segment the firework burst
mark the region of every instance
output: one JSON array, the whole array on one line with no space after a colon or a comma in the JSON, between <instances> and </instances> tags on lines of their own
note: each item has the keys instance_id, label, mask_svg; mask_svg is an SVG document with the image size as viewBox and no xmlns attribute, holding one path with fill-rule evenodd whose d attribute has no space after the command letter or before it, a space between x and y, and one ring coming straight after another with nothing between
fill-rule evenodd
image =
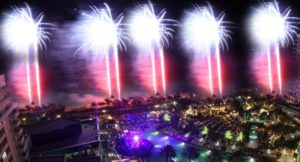
<instances>
[{"instance_id":1,"label":"firework burst","mask_svg":"<svg viewBox=\"0 0 300 162\"><path fill-rule=\"evenodd\" d=\"M153 89L156 94L158 92L157 87L157 82L156 75L157 77L156 68L155 57L157 52L159 54L161 71L161 80L164 93L166 93L166 86L165 69L164 56L163 47L169 46L169 39L172 39L172 33L175 31L171 27L177 24L177 22L171 19L165 19L166 10L161 10L157 15L154 9L153 4L149 3L148 5L139 5L136 10L131 17L129 24L129 32L134 44L140 49L145 50L150 54L152 67L152 71Z\"/></svg>"},{"instance_id":2,"label":"firework burst","mask_svg":"<svg viewBox=\"0 0 300 162\"><path fill-rule=\"evenodd\" d=\"M230 39L230 31L228 30L230 22L224 21L225 14L223 13L217 16L215 16L212 6L209 4L206 6L195 6L193 10L186 13L183 22L181 35L182 37L183 43L187 50L191 50L193 54L199 55L199 54L203 55L207 57L208 71L209 85L211 94L214 94L213 76L212 71L211 55L214 54L216 55L218 82L219 92L222 96L222 85L221 70L220 51L219 46L228 47L227 39ZM215 51L214 53L211 51Z\"/></svg>"},{"instance_id":3,"label":"firework burst","mask_svg":"<svg viewBox=\"0 0 300 162\"><path fill-rule=\"evenodd\" d=\"M288 8L281 12L277 1L272 2L264 2L257 8L254 11L251 15L248 25L250 27L249 32L251 35L252 41L259 46L260 49L264 50L267 56L268 63L269 85L270 90L273 91L274 85L272 70L272 56L275 52L276 60L276 71L277 71L278 87L281 94L282 91L282 86L280 52L279 46L281 45L283 46L287 45L291 42L294 42L293 37L297 35L297 31L298 29L297 24L299 24L299 18L293 17L289 17L292 10Z\"/></svg>"},{"instance_id":4,"label":"firework burst","mask_svg":"<svg viewBox=\"0 0 300 162\"><path fill-rule=\"evenodd\" d=\"M115 65L116 80L118 97L120 100L121 94L120 74L119 69L118 50L118 46L121 50L126 48L125 42L127 39L126 35L122 29L123 24L121 23L123 19L123 15L121 13L115 20L112 15L111 10L107 4L104 4L105 8L90 7L93 12L87 13L83 13L83 18L76 27L76 40L80 41L80 46L75 53L75 54L80 52L84 53L91 52L95 55L104 55L106 64L106 68L107 88L109 96L113 95L112 94L111 76L110 63L109 59L111 48L114 57Z\"/></svg>"},{"instance_id":5,"label":"firework burst","mask_svg":"<svg viewBox=\"0 0 300 162\"><path fill-rule=\"evenodd\" d=\"M14 51L18 54L25 54L25 59L27 78L27 82L28 96L30 103L33 101L32 96L31 84L30 67L30 49L32 48L34 52L34 62L36 78L37 93L38 101L39 105L41 105L41 95L40 76L38 56L38 48L46 48L46 42L50 40L49 36L52 35L48 31L53 24L43 22L44 15L40 14L34 19L31 9L28 4L25 4L25 7L21 8L13 7L13 11L5 16L2 27L2 39L4 43L5 47L6 47Z\"/></svg>"}]
</instances>

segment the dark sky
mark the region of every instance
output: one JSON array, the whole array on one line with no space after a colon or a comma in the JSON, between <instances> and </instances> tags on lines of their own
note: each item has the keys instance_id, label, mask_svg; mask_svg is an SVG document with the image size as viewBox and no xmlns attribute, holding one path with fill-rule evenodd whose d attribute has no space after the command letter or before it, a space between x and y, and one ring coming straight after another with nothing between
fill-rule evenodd
<instances>
[{"instance_id":1,"label":"dark sky","mask_svg":"<svg viewBox=\"0 0 300 162\"><path fill-rule=\"evenodd\" d=\"M223 11L226 13L226 20L234 22L234 26L232 29L232 41L229 41L229 49L225 51L223 57L226 62L226 81L230 85L235 85L235 88L247 88L253 86L253 79L249 73L249 60L251 57L251 45L248 39L245 28L245 20L252 8L259 4L259 0L210 0L208 1L214 8L216 13L219 13ZM87 9L88 6L94 5L98 6L105 2L109 4L113 11L118 13L123 12L125 16L130 13L137 3L147 3L147 1L125 0L109 0L105 1L97 0L30 0L26 1L20 0L1 0L0 5L0 11L8 11L11 6L15 5L19 6L26 2L32 7L35 12L44 12L47 22L54 22L60 26L76 20L80 12L73 10L76 9ZM188 90L192 88L188 81L189 80L187 76L188 71L187 67L188 61L183 49L177 47L180 47L180 43L178 37L176 37L172 42L173 45L167 51L167 57L169 64L169 73L170 79L174 86L180 86L183 90ZM193 4L205 5L206 1L200 0L152 0L155 7L161 9L165 8L167 11L167 17L173 19L180 20L183 14L186 9L191 9ZM300 16L300 0L282 0L278 2L285 8L291 6L293 10L291 15ZM10 69L10 64L12 60L4 49L2 49L0 55L0 72L6 72ZM63 74L64 68L60 67L55 71L49 71L48 77L52 79L63 79L55 76L59 74L57 73ZM60 83L49 83L48 88L54 88ZM47 64L55 64L58 62L51 62L52 59L47 60L42 60ZM129 85L132 80L130 79L126 79ZM49 45L49 49L54 48L53 45ZM121 58L126 60L126 56L121 56Z\"/></svg>"}]
</instances>

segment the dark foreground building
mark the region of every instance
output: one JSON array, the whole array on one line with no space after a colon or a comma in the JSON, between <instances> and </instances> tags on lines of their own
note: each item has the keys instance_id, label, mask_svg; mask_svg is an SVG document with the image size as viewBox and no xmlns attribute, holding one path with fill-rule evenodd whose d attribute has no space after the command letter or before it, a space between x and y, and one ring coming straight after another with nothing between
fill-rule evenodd
<instances>
[{"instance_id":1,"label":"dark foreground building","mask_svg":"<svg viewBox=\"0 0 300 162\"><path fill-rule=\"evenodd\" d=\"M27 125L23 127L25 131L29 134L32 140L31 162L70 162L78 162L76 161L85 162L89 162L93 161L97 162L101 161L98 155L97 157L99 143L97 139L97 133L94 121L83 121L64 119L56 119L54 120L49 120L41 121L37 123L31 125Z\"/></svg>"},{"instance_id":2,"label":"dark foreground building","mask_svg":"<svg viewBox=\"0 0 300 162\"><path fill-rule=\"evenodd\" d=\"M21 122L19 118L19 112L16 104L12 100L9 90L9 88L6 84L5 77L4 75L0 75L0 162L24 162L29 161L30 140L30 138L24 134L23 130L20 126Z\"/></svg>"}]
</instances>

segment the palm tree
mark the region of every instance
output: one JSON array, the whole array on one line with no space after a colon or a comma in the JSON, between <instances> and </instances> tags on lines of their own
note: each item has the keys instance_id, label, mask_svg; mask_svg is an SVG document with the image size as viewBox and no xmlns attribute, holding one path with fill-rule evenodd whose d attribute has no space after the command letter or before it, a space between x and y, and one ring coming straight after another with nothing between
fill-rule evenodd
<instances>
[{"instance_id":1,"label":"palm tree","mask_svg":"<svg viewBox=\"0 0 300 162\"><path fill-rule=\"evenodd\" d=\"M242 143L244 139L244 134L241 130L241 133L240 131L236 138L236 141Z\"/></svg>"},{"instance_id":2,"label":"palm tree","mask_svg":"<svg viewBox=\"0 0 300 162\"><path fill-rule=\"evenodd\" d=\"M96 102L92 102L91 105L91 107L96 107L97 105L97 103Z\"/></svg>"},{"instance_id":3,"label":"palm tree","mask_svg":"<svg viewBox=\"0 0 300 162\"><path fill-rule=\"evenodd\" d=\"M227 130L226 132L225 130L224 136L226 144L226 147L230 147L229 146L233 138L233 134L232 134L231 130Z\"/></svg>"},{"instance_id":4,"label":"palm tree","mask_svg":"<svg viewBox=\"0 0 300 162\"><path fill-rule=\"evenodd\" d=\"M161 150L161 155L165 157L166 158L166 162L169 162L171 159L176 157L176 152L174 148L170 145L165 145Z\"/></svg>"},{"instance_id":5,"label":"palm tree","mask_svg":"<svg viewBox=\"0 0 300 162\"><path fill-rule=\"evenodd\" d=\"M187 147L182 154L182 156L188 160L190 162L193 160L196 160L199 156L200 155L198 151L193 147Z\"/></svg>"},{"instance_id":6,"label":"palm tree","mask_svg":"<svg viewBox=\"0 0 300 162\"><path fill-rule=\"evenodd\" d=\"M209 132L209 128L206 126L205 125L201 131L202 136L208 136Z\"/></svg>"}]
</instances>

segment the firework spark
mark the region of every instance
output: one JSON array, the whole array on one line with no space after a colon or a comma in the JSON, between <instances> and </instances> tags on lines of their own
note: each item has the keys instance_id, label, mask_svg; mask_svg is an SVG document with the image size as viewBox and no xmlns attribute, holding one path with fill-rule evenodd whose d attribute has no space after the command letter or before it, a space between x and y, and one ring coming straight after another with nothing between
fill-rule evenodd
<instances>
[{"instance_id":1,"label":"firework spark","mask_svg":"<svg viewBox=\"0 0 300 162\"><path fill-rule=\"evenodd\" d=\"M295 24L299 23L299 19L295 17L289 17L292 10L288 8L282 12L281 12L277 1L270 3L263 2L259 7L255 9L250 18L249 21L250 32L253 42L258 43L258 46L265 51L266 51L268 63L269 83L269 87L271 91L273 91L272 66L271 58L274 52L276 56L276 66L279 92L282 93L282 80L281 75L282 77L281 71L279 46L281 45L284 46L289 44L289 42L294 42L293 38L297 33L298 28Z\"/></svg>"},{"instance_id":2,"label":"firework spark","mask_svg":"<svg viewBox=\"0 0 300 162\"><path fill-rule=\"evenodd\" d=\"M113 50L112 55L113 53L115 64L115 69L118 99L122 98L121 97L121 93L120 74L119 70L118 49L119 46L121 50L126 48L125 42L127 39L126 35L122 29L122 25L121 23L123 19L123 14L119 15L115 20L112 15L111 10L107 4L105 4L105 9L100 9L96 7L91 7L92 12L88 13L83 13L83 20L79 22L79 24L76 28L76 37L80 42L80 46L75 53L81 52L84 53L91 52L95 55L104 55L106 64L106 70L107 88L109 96L112 96L111 77L110 63L109 61L110 55L109 51Z\"/></svg>"},{"instance_id":3,"label":"firework spark","mask_svg":"<svg viewBox=\"0 0 300 162\"><path fill-rule=\"evenodd\" d=\"M228 47L227 39L230 39L230 33L231 33L228 29L230 23L224 20L225 14L221 13L219 16L215 17L212 7L209 3L208 5L203 7L197 6L191 11L187 13L183 21L183 29L181 35L182 35L183 43L187 50L191 50L195 54L199 54L203 55L207 57L208 71L209 85L211 94L214 94L213 76L211 60L212 56L211 55L215 54L217 61L217 72L219 92L222 96L222 87L221 68L220 51L219 46Z\"/></svg>"},{"instance_id":4,"label":"firework spark","mask_svg":"<svg viewBox=\"0 0 300 162\"><path fill-rule=\"evenodd\" d=\"M30 70L30 52L29 52L32 47L33 51L34 59L34 64L36 72L36 77L35 75L36 81L38 102L41 106L41 95L40 76L38 56L38 51L39 47L41 48L46 47L46 42L50 41L49 36L51 35L48 31L49 27L54 25L47 23L43 23L44 14L40 14L35 18L33 17L31 9L28 4L25 4L25 7L21 8L14 7L12 12L9 14L7 14L3 22L2 29L2 39L5 46L14 51L18 54L25 54L25 59L27 78L27 83L28 97L30 104L33 100L32 87L31 81Z\"/></svg>"},{"instance_id":5,"label":"firework spark","mask_svg":"<svg viewBox=\"0 0 300 162\"><path fill-rule=\"evenodd\" d=\"M152 66L152 71L153 89L156 94L157 92L157 81L156 76L157 78L156 68L155 57L157 53L159 54L161 71L162 83L164 94L166 94L166 88L165 67L163 47L169 45L169 38L172 38L172 33L175 31L170 27L176 24L176 21L169 19L165 19L166 11L164 10L160 11L157 15L154 9L153 4L149 3L148 5L139 5L136 10L131 17L129 24L129 29L130 35L132 39L135 44L139 49L144 50L149 54L150 54Z\"/></svg>"}]
</instances>

